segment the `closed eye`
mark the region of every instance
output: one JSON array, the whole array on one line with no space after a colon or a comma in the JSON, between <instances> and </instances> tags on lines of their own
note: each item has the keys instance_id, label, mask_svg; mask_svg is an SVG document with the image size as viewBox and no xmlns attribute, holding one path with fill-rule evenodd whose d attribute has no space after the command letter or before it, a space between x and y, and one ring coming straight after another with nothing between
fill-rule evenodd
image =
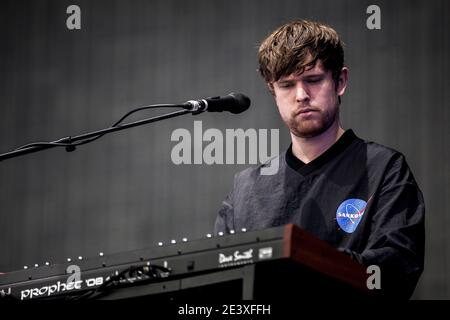
<instances>
[{"instance_id":1,"label":"closed eye","mask_svg":"<svg viewBox=\"0 0 450 320\"><path fill-rule=\"evenodd\" d=\"M310 84L316 84L321 82L323 78L308 78L310 79L306 79L306 82Z\"/></svg>"},{"instance_id":2,"label":"closed eye","mask_svg":"<svg viewBox=\"0 0 450 320\"><path fill-rule=\"evenodd\" d=\"M313 84L323 82L321 81L325 78L323 77L310 77L312 78L307 78L305 79L306 83Z\"/></svg>"}]
</instances>

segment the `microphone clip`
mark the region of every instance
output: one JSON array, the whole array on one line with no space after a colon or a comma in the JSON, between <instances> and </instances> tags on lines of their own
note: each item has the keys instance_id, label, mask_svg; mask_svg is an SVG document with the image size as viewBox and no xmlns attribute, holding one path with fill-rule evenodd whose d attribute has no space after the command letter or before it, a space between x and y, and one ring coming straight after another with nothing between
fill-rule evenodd
<instances>
[{"instance_id":1,"label":"microphone clip","mask_svg":"<svg viewBox=\"0 0 450 320\"><path fill-rule=\"evenodd\" d=\"M200 100L190 100L183 104L184 106L183 108L187 109L191 111L192 115L196 115L204 112L207 111L208 107L208 102L204 99Z\"/></svg>"}]
</instances>

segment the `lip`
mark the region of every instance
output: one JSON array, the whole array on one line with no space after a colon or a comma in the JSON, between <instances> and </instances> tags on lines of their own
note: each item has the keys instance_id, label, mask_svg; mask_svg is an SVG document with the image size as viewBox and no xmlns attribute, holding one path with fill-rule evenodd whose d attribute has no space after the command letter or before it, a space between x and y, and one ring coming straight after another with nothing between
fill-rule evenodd
<instances>
[{"instance_id":1,"label":"lip","mask_svg":"<svg viewBox=\"0 0 450 320\"><path fill-rule=\"evenodd\" d=\"M298 114L310 114L314 112L317 112L317 110L308 108L304 109L303 109L298 112Z\"/></svg>"}]
</instances>

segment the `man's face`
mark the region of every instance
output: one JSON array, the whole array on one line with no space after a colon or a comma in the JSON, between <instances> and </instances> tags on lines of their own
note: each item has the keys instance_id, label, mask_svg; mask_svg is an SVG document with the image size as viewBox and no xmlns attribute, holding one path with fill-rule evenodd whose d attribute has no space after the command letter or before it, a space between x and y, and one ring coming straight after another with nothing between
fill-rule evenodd
<instances>
[{"instance_id":1,"label":"man's face","mask_svg":"<svg viewBox=\"0 0 450 320\"><path fill-rule=\"evenodd\" d=\"M307 69L302 74L294 74L284 77L273 83L274 96L281 116L293 135L298 137L307 138L311 138L319 135L324 132L336 121L338 121L339 101L339 96L343 95L346 87L348 75L348 70L344 67L337 83L333 79L331 71L325 71L319 59L313 68Z\"/></svg>"}]
</instances>

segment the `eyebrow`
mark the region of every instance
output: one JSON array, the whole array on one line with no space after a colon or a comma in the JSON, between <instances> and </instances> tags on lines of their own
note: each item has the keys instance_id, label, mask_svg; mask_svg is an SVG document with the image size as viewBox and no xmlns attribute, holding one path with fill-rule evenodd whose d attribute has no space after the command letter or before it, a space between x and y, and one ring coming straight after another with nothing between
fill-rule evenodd
<instances>
[{"instance_id":1,"label":"eyebrow","mask_svg":"<svg viewBox=\"0 0 450 320\"><path fill-rule=\"evenodd\" d=\"M280 83L287 83L292 82L298 80L298 78L308 78L306 79L313 78L318 78L326 76L326 73L320 72L321 73L316 73L305 75L296 76L295 78L287 79L278 80L277 82Z\"/></svg>"},{"instance_id":2,"label":"eyebrow","mask_svg":"<svg viewBox=\"0 0 450 320\"><path fill-rule=\"evenodd\" d=\"M326 76L326 73L322 72L318 73L314 73L306 75L303 75L304 78L319 77Z\"/></svg>"},{"instance_id":3,"label":"eyebrow","mask_svg":"<svg viewBox=\"0 0 450 320\"><path fill-rule=\"evenodd\" d=\"M285 83L293 82L297 80L295 79L283 79L285 80L281 80L275 81L280 84Z\"/></svg>"}]
</instances>

